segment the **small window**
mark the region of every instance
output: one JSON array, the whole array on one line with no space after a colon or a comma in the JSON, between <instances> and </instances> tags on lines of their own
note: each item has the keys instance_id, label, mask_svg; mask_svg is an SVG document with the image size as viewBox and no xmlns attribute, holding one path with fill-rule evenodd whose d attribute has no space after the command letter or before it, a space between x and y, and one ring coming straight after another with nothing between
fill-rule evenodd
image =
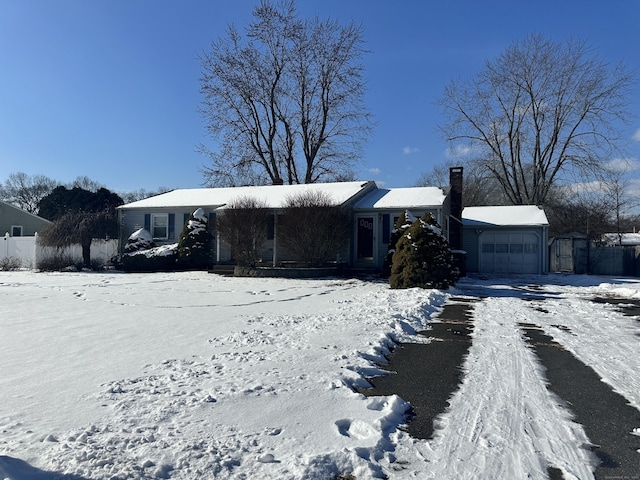
<instances>
[{"instance_id":1,"label":"small window","mask_svg":"<svg viewBox=\"0 0 640 480\"><path fill-rule=\"evenodd\" d=\"M383 232L383 243L385 244L389 244L390 242L390 236L392 228L393 228L390 223L390 215L388 214L383 214L382 216Z\"/></svg>"},{"instance_id":2,"label":"small window","mask_svg":"<svg viewBox=\"0 0 640 480\"><path fill-rule=\"evenodd\" d=\"M491 243L485 243L483 244L482 245L482 253L494 253L495 249L495 245Z\"/></svg>"},{"instance_id":3,"label":"small window","mask_svg":"<svg viewBox=\"0 0 640 480\"><path fill-rule=\"evenodd\" d=\"M14 237L19 237L23 236L23 226L13 225L11 227L11 236Z\"/></svg>"},{"instance_id":4,"label":"small window","mask_svg":"<svg viewBox=\"0 0 640 480\"><path fill-rule=\"evenodd\" d=\"M495 245L495 249L496 253L508 253L509 251L509 244L497 243Z\"/></svg>"},{"instance_id":5,"label":"small window","mask_svg":"<svg viewBox=\"0 0 640 480\"><path fill-rule=\"evenodd\" d=\"M522 254L523 252L523 244L519 243L515 244L510 244L509 249L510 249L510 253L518 254Z\"/></svg>"},{"instance_id":6,"label":"small window","mask_svg":"<svg viewBox=\"0 0 640 480\"><path fill-rule=\"evenodd\" d=\"M167 239L169 235L168 234L168 228L169 224L168 219L168 214L153 214L151 217L151 232L154 239Z\"/></svg>"},{"instance_id":7,"label":"small window","mask_svg":"<svg viewBox=\"0 0 640 480\"><path fill-rule=\"evenodd\" d=\"M538 244L532 243L528 243L524 244L524 253L538 253Z\"/></svg>"}]
</instances>

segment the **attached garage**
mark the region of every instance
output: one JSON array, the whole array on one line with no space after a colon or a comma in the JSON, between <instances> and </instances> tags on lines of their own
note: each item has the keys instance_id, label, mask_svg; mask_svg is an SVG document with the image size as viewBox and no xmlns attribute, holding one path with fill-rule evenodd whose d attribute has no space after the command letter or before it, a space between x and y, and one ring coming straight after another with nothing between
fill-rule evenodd
<instances>
[{"instance_id":1,"label":"attached garage","mask_svg":"<svg viewBox=\"0 0 640 480\"><path fill-rule=\"evenodd\" d=\"M548 272L548 255L547 251L548 221L543 210L535 206L495 206L493 207L468 207L463 210L463 242L467 257L467 271L471 273L502 274L539 274Z\"/></svg>"}]
</instances>

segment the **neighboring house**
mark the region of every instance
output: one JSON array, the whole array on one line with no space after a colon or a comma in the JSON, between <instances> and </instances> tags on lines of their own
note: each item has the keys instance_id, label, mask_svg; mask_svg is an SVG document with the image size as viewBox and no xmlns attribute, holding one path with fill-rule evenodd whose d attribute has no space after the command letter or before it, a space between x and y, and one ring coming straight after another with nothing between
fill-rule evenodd
<instances>
[{"instance_id":1,"label":"neighboring house","mask_svg":"<svg viewBox=\"0 0 640 480\"><path fill-rule=\"evenodd\" d=\"M634 233L609 233L603 234L603 244L607 246L640 246L640 233Z\"/></svg>"},{"instance_id":2,"label":"neighboring house","mask_svg":"<svg viewBox=\"0 0 640 480\"><path fill-rule=\"evenodd\" d=\"M463 245L467 255L466 264L468 272L492 274L496 273L503 274L516 273L539 274L548 272L548 220L543 210L536 206L487 206L485 207L465 207L462 212L463 234Z\"/></svg>"},{"instance_id":3,"label":"neighboring house","mask_svg":"<svg viewBox=\"0 0 640 480\"><path fill-rule=\"evenodd\" d=\"M0 236L4 236L7 234L11 237L33 236L51 223L50 221L21 209L13 205L0 201Z\"/></svg>"}]
</instances>

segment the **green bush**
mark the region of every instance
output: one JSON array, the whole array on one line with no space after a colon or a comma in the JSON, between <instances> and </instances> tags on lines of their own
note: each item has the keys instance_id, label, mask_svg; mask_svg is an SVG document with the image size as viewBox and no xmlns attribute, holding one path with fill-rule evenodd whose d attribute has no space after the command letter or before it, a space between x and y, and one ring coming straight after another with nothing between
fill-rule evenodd
<instances>
[{"instance_id":1,"label":"green bush","mask_svg":"<svg viewBox=\"0 0 640 480\"><path fill-rule=\"evenodd\" d=\"M191 214L180 235L177 250L178 260L180 267L188 270L205 269L209 267L211 263L212 246L211 238L208 226L208 220L203 210L199 208Z\"/></svg>"},{"instance_id":2,"label":"green bush","mask_svg":"<svg viewBox=\"0 0 640 480\"><path fill-rule=\"evenodd\" d=\"M454 265L450 249L447 241L442 235L439 227L431 215L427 214L413 223L405 230L397 243L394 255L393 253L391 274L389 278L390 287L395 289L416 287L429 288L447 288L458 280L458 272Z\"/></svg>"},{"instance_id":3,"label":"green bush","mask_svg":"<svg viewBox=\"0 0 640 480\"><path fill-rule=\"evenodd\" d=\"M400 215L394 226L394 229L391 233L387 254L384 260L383 267L383 274L385 277L389 277L391 273L393 255L395 252L398 240L400 239L406 229L409 228L416 219L410 212L406 211Z\"/></svg>"}]
</instances>

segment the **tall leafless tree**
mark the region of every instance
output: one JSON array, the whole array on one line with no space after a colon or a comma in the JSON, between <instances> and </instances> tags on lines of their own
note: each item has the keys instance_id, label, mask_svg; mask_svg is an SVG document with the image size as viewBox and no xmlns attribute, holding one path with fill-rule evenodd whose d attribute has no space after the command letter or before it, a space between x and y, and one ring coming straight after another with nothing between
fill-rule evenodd
<instances>
[{"instance_id":1,"label":"tall leafless tree","mask_svg":"<svg viewBox=\"0 0 640 480\"><path fill-rule=\"evenodd\" d=\"M510 202L514 204L544 204L551 188L566 173L573 175L596 173L601 165L609 160L620 145L617 122L627 120L627 95L634 78L622 64L612 67L592 52L584 41L571 39L562 44L537 35L533 35L514 43L493 61L488 61L478 75L466 81L451 81L439 102L447 121L442 127L445 137L455 144L465 144L474 154L473 160L489 171L498 180Z\"/></svg>"},{"instance_id":2,"label":"tall leafless tree","mask_svg":"<svg viewBox=\"0 0 640 480\"><path fill-rule=\"evenodd\" d=\"M43 175L29 175L23 172L10 173L3 185L0 185L0 198L5 201L34 214L38 214L38 207L40 200L50 194L51 192L59 183L52 179Z\"/></svg>"},{"instance_id":3,"label":"tall leafless tree","mask_svg":"<svg viewBox=\"0 0 640 480\"><path fill-rule=\"evenodd\" d=\"M206 183L220 185L279 183L311 183L349 175L349 169L371 127L371 116L363 102L365 84L360 60L364 54L362 29L353 23L343 26L334 21L303 20L298 17L293 0L285 0L276 5L264 0L253 11L254 20L243 34L231 25L226 36L212 43L210 50L202 54L201 92L203 96L200 109L205 120L208 133L218 141L219 147L215 152L200 144L199 150L211 156L211 163L202 169Z\"/></svg>"}]
</instances>

